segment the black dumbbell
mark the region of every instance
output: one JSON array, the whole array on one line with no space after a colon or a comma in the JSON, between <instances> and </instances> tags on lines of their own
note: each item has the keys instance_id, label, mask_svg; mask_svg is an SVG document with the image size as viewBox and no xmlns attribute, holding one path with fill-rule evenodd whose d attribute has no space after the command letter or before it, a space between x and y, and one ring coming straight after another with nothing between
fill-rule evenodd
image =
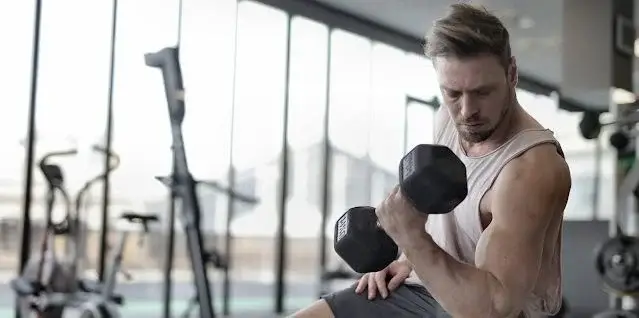
<instances>
[{"instance_id":1,"label":"black dumbbell","mask_svg":"<svg viewBox=\"0 0 639 318\"><path fill-rule=\"evenodd\" d=\"M450 212L467 197L467 183L466 168L462 161L447 147L439 145L427 145L423 144L416 147L400 160L399 171L399 182L400 188L404 195L419 211L430 214L442 214ZM336 221L334 235L334 248L337 254L355 271L359 273L375 272L383 269L398 257L399 252L398 247L388 235L379 227L374 207L353 207L346 212Z\"/></svg>"}]
</instances>

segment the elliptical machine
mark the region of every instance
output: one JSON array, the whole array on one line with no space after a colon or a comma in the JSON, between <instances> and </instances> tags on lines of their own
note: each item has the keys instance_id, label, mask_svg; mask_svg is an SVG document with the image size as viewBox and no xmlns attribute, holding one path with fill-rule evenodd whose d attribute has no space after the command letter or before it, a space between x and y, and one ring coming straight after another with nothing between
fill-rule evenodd
<instances>
[{"instance_id":1,"label":"elliptical machine","mask_svg":"<svg viewBox=\"0 0 639 318\"><path fill-rule=\"evenodd\" d=\"M29 313L37 313L39 318L61 318L66 307L77 307L89 298L94 291L90 287L95 286L80 278L78 260L84 249L80 212L84 201L84 197L95 183L102 180L106 174L111 173L119 164L119 159L116 155L94 145L93 150L106 155L110 162L110 168L103 173L87 181L77 194L73 203L64 185L64 175L59 165L49 163L50 158L77 155L76 149L49 153L42 158L38 165L48 185L46 195L45 228L41 243L39 252L34 253L25 266L21 276L11 281L11 286L18 296L20 301L19 309L23 317L29 317ZM52 215L58 193L63 199L66 213L64 219L57 223L53 221ZM65 246L65 257L59 257L56 252L54 242L56 236L62 236L66 237Z\"/></svg>"}]
</instances>

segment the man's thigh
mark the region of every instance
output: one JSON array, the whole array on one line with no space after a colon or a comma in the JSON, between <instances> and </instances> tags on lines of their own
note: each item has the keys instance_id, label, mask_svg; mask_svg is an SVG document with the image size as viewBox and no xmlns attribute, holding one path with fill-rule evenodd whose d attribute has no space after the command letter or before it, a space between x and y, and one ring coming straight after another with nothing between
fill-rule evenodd
<instances>
[{"instance_id":1,"label":"man's thigh","mask_svg":"<svg viewBox=\"0 0 639 318\"><path fill-rule=\"evenodd\" d=\"M389 297L385 299L378 297L373 300L368 300L366 291L360 294L355 293L355 285L322 297L328 304L336 318L364 318L387 317L410 318L414 317L427 318L447 318L449 317L423 286L403 284L394 291L389 293Z\"/></svg>"}]
</instances>

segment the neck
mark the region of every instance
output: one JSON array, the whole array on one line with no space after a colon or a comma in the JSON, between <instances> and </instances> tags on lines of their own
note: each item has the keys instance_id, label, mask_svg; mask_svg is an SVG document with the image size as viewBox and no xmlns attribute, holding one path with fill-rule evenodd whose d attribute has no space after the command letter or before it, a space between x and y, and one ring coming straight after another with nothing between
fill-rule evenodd
<instances>
[{"instance_id":1,"label":"neck","mask_svg":"<svg viewBox=\"0 0 639 318\"><path fill-rule=\"evenodd\" d=\"M482 156L498 148L512 137L516 132L521 116L520 116L522 108L516 101L508 110L495 130L489 138L480 142L470 142L465 140L461 140L461 144L466 153L470 156Z\"/></svg>"}]
</instances>

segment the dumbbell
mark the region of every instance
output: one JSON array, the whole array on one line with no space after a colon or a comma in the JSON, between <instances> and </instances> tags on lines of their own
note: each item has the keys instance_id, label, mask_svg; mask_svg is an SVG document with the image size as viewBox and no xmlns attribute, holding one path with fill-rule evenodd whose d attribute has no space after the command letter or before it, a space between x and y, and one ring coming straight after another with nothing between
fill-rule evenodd
<instances>
[{"instance_id":1,"label":"dumbbell","mask_svg":"<svg viewBox=\"0 0 639 318\"><path fill-rule=\"evenodd\" d=\"M399 185L403 194L418 211L430 214L444 214L450 212L467 197L467 183L466 168L462 161L447 147L440 145L432 145L422 144L415 147L401 159L399 166ZM337 254L355 271L359 273L375 272L382 270L398 257L400 251L398 247L379 225L375 212L375 208L367 206L360 206L349 209L335 222L334 241L334 248Z\"/></svg>"}]
</instances>

